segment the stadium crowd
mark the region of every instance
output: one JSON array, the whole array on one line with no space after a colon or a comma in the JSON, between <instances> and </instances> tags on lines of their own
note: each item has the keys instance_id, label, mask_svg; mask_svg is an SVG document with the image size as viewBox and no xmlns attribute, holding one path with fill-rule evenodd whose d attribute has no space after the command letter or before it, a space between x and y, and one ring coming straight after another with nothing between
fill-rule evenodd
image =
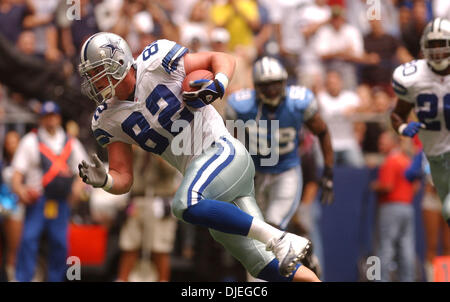
<instances>
[{"instance_id":1,"label":"stadium crowd","mask_svg":"<svg viewBox=\"0 0 450 302\"><path fill-rule=\"evenodd\" d=\"M450 2L446 0L386 0L369 2L365 0L78 0L70 2L57 0L0 0L0 88L0 132L2 183L6 187L11 184L13 157L20 139L38 126L42 118L44 101L54 100L61 108L60 115L66 132L81 141L88 155L96 151L105 162L105 152L96 144L89 126L96 104L81 95L78 68L81 47L88 36L100 31L113 32L125 38L136 57L153 41L159 39L173 40L195 52L210 50L232 53L237 59L235 74L222 100L213 104L225 119L227 95L244 88L253 88L252 65L259 58L266 55L278 58L288 70L288 84L304 85L313 91L318 101L320 113L330 129L336 167L377 168L382 165L386 154L378 142L390 128L389 113L395 106L396 98L391 83L393 70L399 65L420 58L420 36L426 24L435 17L450 18ZM80 188L70 199L69 252L82 251L82 280L127 281L245 280L245 271L215 242L206 235L207 231L173 220L167 201L175 193L179 175L162 164L156 156L140 154L134 162L140 181L127 195L114 196L99 189ZM308 233L316 245L320 262L324 262L314 214L308 204L317 203L317 176L306 169L319 169L323 166L315 138L307 130L301 133L304 182L302 203L289 228ZM15 271L18 266L21 237L25 232L25 204L20 200L7 208L8 194L3 192L0 206L1 246L0 281L16 280ZM425 262L426 280L432 281L432 262L437 253L438 239L434 236L442 230L443 254L450 255L450 234L444 224L440 225L432 186L426 182L423 205L427 252ZM46 256L52 254L41 244L34 280L45 280ZM420 142L404 139L398 143L410 161L420 150ZM39 73L29 73L16 68L25 65L27 69L36 65L48 82L36 82ZM210 274L211 263L221 268ZM96 250L93 241L103 242ZM42 242L49 242L50 236L44 237ZM378 236L386 235L389 231L381 231Z\"/></svg>"}]
</instances>

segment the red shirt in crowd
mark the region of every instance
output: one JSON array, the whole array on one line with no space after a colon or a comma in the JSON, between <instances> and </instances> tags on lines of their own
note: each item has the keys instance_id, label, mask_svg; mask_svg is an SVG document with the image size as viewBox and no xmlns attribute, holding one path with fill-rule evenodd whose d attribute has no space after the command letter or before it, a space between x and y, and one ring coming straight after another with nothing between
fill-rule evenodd
<instances>
[{"instance_id":1,"label":"red shirt in crowd","mask_svg":"<svg viewBox=\"0 0 450 302\"><path fill-rule=\"evenodd\" d=\"M379 170L378 182L382 186L392 188L392 189L389 193L381 194L379 200L381 203L390 202L412 203L415 194L414 185L406 179L405 172L411 164L411 160L405 153L398 151L392 151L386 158Z\"/></svg>"}]
</instances>

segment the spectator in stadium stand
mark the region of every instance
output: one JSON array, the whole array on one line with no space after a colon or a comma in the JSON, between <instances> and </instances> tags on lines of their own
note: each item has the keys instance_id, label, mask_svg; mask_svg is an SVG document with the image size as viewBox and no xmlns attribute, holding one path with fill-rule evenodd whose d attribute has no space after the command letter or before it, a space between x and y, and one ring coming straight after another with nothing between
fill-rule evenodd
<instances>
[{"instance_id":1,"label":"spectator in stadium stand","mask_svg":"<svg viewBox=\"0 0 450 302\"><path fill-rule=\"evenodd\" d=\"M347 21L352 25L358 28L364 36L370 33L371 30L370 21L375 20L381 20L383 28L388 34L398 38L400 36L399 19L399 12L396 6L398 2L397 0L387 0L369 3L367 0L354 0L350 1L346 1L347 13Z\"/></svg>"},{"instance_id":2,"label":"spectator in stadium stand","mask_svg":"<svg viewBox=\"0 0 450 302\"><path fill-rule=\"evenodd\" d=\"M316 93L323 84L324 73L323 66L321 59L316 52L315 48L318 30L329 22L331 14L331 10L326 0L315 0L302 8L300 12L301 13L300 17L302 21L301 30L305 40L305 44L301 52L298 74L299 82L312 90Z\"/></svg>"},{"instance_id":3,"label":"spectator in stadium stand","mask_svg":"<svg viewBox=\"0 0 450 302\"><path fill-rule=\"evenodd\" d=\"M319 109L322 117L326 123L330 132L336 165L356 167L363 167L365 163L361 149L355 131L355 123L350 119L359 108L360 102L358 95L354 92L343 88L342 73L332 70L327 73L325 86L325 90L318 93L317 97L319 104Z\"/></svg>"},{"instance_id":4,"label":"spectator in stadium stand","mask_svg":"<svg viewBox=\"0 0 450 302\"><path fill-rule=\"evenodd\" d=\"M269 20L273 25L274 37L276 42L277 54L280 58L288 73L288 85L293 85L297 84L298 68L301 53L302 54L305 43L304 38L301 32L301 26L306 22L301 13L303 7L309 2L304 0L293 0L289 1L281 0L260 0L261 4L269 11ZM272 45L269 49L270 52L274 52ZM274 53L269 54L274 55Z\"/></svg>"},{"instance_id":5,"label":"spectator in stadium stand","mask_svg":"<svg viewBox=\"0 0 450 302\"><path fill-rule=\"evenodd\" d=\"M63 112L68 112L81 124L90 122L91 116L90 112L94 109L92 102L82 101L87 98L81 94L80 87L73 87L64 73L63 66L57 63L50 63L17 50L16 46L9 41L0 32L0 71L0 82L11 91L21 93L25 98L52 99L58 102L61 107ZM77 103L77 106L72 105Z\"/></svg>"},{"instance_id":6,"label":"spectator in stadium stand","mask_svg":"<svg viewBox=\"0 0 450 302\"><path fill-rule=\"evenodd\" d=\"M24 23L23 24L24 28L33 31L36 37L36 45L35 52L47 60L48 61L55 62L62 59L62 54L58 47L59 39L57 29L54 23L55 17L55 12L59 2L58 0L34 0L27 3L33 14L24 19Z\"/></svg>"},{"instance_id":7,"label":"spectator in stadium stand","mask_svg":"<svg viewBox=\"0 0 450 302\"><path fill-rule=\"evenodd\" d=\"M362 66L361 75L361 82L372 87L377 86L381 87L385 91L389 93L392 98L394 95L392 88L391 80L394 67L412 60L413 58L404 46L394 37L386 33L380 20L372 20L369 22L371 30L364 38L364 48L367 53L374 53L380 60L378 64L368 65Z\"/></svg>"},{"instance_id":8,"label":"spectator in stadium stand","mask_svg":"<svg viewBox=\"0 0 450 302\"><path fill-rule=\"evenodd\" d=\"M209 20L209 11L212 5L211 1L205 0L199 0L194 3L191 12L186 20L179 26L180 34L180 42L188 46L190 52L194 52L203 51L208 48L209 40L208 34L210 25Z\"/></svg>"},{"instance_id":9,"label":"spectator in stadium stand","mask_svg":"<svg viewBox=\"0 0 450 302\"><path fill-rule=\"evenodd\" d=\"M378 250L377 254L381 260L381 281L395 281L391 278L393 265L397 259L397 280L403 282L411 282L415 281L415 226L413 200L416 189L414 182L411 182L406 178L405 173L411 164L411 159L402 149L400 139L396 134L391 131L386 131L379 137L379 151L386 156L382 164L379 169L378 179L371 184L372 190L378 194L378 205L376 233Z\"/></svg>"},{"instance_id":10,"label":"spectator in stadium stand","mask_svg":"<svg viewBox=\"0 0 450 302\"><path fill-rule=\"evenodd\" d=\"M446 0L433 0L432 3L433 16L435 17L448 18L446 19L450 18L450 2Z\"/></svg>"},{"instance_id":11,"label":"spectator in stadium stand","mask_svg":"<svg viewBox=\"0 0 450 302\"><path fill-rule=\"evenodd\" d=\"M61 28L61 44L65 54L69 58L75 58L79 52L84 41L93 34L99 31L97 21L94 12L94 6L87 0L80 0L80 20L69 20L66 15L69 4L62 2L58 10L57 17L58 26Z\"/></svg>"},{"instance_id":12,"label":"spectator in stadium stand","mask_svg":"<svg viewBox=\"0 0 450 302\"><path fill-rule=\"evenodd\" d=\"M253 44L253 31L258 29L260 24L257 4L253 1L249 0L231 0L225 1L215 0L211 8L210 13L213 23L219 27L224 27L230 32L230 41L229 48L234 51L237 46L251 47Z\"/></svg>"},{"instance_id":13,"label":"spectator in stadium stand","mask_svg":"<svg viewBox=\"0 0 450 302\"><path fill-rule=\"evenodd\" d=\"M15 131L8 131L5 136L3 151L3 158L1 162L1 182L2 190L1 195L2 200L0 203L0 213L3 214L0 221L3 225L5 241L2 246L6 245L4 259L6 277L8 281L14 281L14 276L17 252L20 241L22 229L23 211L23 206L19 206L17 203L17 195L11 192L11 182L13 170L11 165L14 154L18 146L20 139L19 133ZM3 204L4 201L3 197L9 197L8 205ZM5 192L5 188L8 190Z\"/></svg>"},{"instance_id":14,"label":"spectator in stadium stand","mask_svg":"<svg viewBox=\"0 0 450 302\"><path fill-rule=\"evenodd\" d=\"M420 39L422 35L423 30L428 22L427 17L427 9L426 4L422 1L414 1L413 7L410 11L410 15L408 23L401 29L401 38L403 43L409 52L414 58L418 59L420 54Z\"/></svg>"},{"instance_id":15,"label":"spectator in stadium stand","mask_svg":"<svg viewBox=\"0 0 450 302\"><path fill-rule=\"evenodd\" d=\"M174 246L177 225L177 221L170 211L170 203L181 181L181 175L172 167L159 158L150 154L139 148L133 148L134 158L134 174L136 180L131 190L131 199L127 211L127 218L120 232L119 245L122 252L118 272L118 281L129 281L133 269L142 255L140 265L149 265L150 258L155 265L158 275L156 280L160 282L170 282L170 256Z\"/></svg>"},{"instance_id":16,"label":"spectator in stadium stand","mask_svg":"<svg viewBox=\"0 0 450 302\"><path fill-rule=\"evenodd\" d=\"M258 7L256 1L248 0L230 0L224 1L218 0L214 0L210 12L210 17L215 27L222 27L226 29L230 36L228 44L228 50L237 58L238 70L240 70L240 65L245 72L245 76L240 75L235 70L235 76L242 77L245 82L240 88L251 88L251 74L252 64L257 55L257 51L254 45L254 32L259 30L261 25Z\"/></svg>"},{"instance_id":17,"label":"spectator in stadium stand","mask_svg":"<svg viewBox=\"0 0 450 302\"><path fill-rule=\"evenodd\" d=\"M23 24L24 20L30 11L28 6L25 4L14 3L17 1L7 0L0 0L0 33L4 35L4 37L12 43L14 44L18 41L19 36L23 29Z\"/></svg>"},{"instance_id":18,"label":"spectator in stadium stand","mask_svg":"<svg viewBox=\"0 0 450 302\"><path fill-rule=\"evenodd\" d=\"M322 60L326 70L333 69L338 70L345 75L344 84L344 89L356 89L357 83L356 64L361 63L377 64L379 59L371 54L365 54L362 33L355 27L346 22L344 8L337 6L333 6L331 10L331 18L330 23L321 27L317 33L315 50Z\"/></svg>"},{"instance_id":19,"label":"spectator in stadium stand","mask_svg":"<svg viewBox=\"0 0 450 302\"><path fill-rule=\"evenodd\" d=\"M67 135L61 125L60 107L52 101L47 101L42 105L38 129L27 134L22 138L13 159L12 166L14 171L12 178L12 189L19 197L19 202L26 206L22 236L17 259L15 280L28 282L32 280L35 272L38 249L41 236L46 231L49 244L48 273L48 281L64 281L66 276L67 246L67 233L70 213L69 200L77 200L83 186L79 177L74 178L79 161L87 158L84 148L78 140Z\"/></svg>"}]
</instances>

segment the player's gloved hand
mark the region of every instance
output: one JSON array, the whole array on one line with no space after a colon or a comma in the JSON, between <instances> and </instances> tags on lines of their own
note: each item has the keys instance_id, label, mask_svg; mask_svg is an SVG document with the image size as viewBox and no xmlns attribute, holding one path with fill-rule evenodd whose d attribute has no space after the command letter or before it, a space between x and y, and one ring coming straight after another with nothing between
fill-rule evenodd
<instances>
[{"instance_id":1,"label":"player's gloved hand","mask_svg":"<svg viewBox=\"0 0 450 302\"><path fill-rule=\"evenodd\" d=\"M85 183L97 188L103 188L106 184L108 179L108 175L105 167L96 154L93 154L92 157L93 164L88 163L84 160L78 165L79 175Z\"/></svg>"},{"instance_id":2,"label":"player's gloved hand","mask_svg":"<svg viewBox=\"0 0 450 302\"><path fill-rule=\"evenodd\" d=\"M183 92L182 96L185 101L188 101L190 106L197 108L210 104L218 98L222 98L225 92L225 88L223 84L217 79L211 80L204 79L200 79L195 81L190 82L190 87L195 88L199 88L198 90L190 92Z\"/></svg>"},{"instance_id":3,"label":"player's gloved hand","mask_svg":"<svg viewBox=\"0 0 450 302\"><path fill-rule=\"evenodd\" d=\"M330 204L334 201L333 184L333 172L332 168L328 167L325 167L324 170L322 177L320 181L320 186L322 190L321 198L320 199L321 203L326 204Z\"/></svg>"},{"instance_id":4,"label":"player's gloved hand","mask_svg":"<svg viewBox=\"0 0 450 302\"><path fill-rule=\"evenodd\" d=\"M418 122L410 122L407 124L405 123L401 125L400 126L398 129L399 134L403 135L404 136L412 137L418 133L421 128L424 129L426 128L425 124Z\"/></svg>"}]
</instances>

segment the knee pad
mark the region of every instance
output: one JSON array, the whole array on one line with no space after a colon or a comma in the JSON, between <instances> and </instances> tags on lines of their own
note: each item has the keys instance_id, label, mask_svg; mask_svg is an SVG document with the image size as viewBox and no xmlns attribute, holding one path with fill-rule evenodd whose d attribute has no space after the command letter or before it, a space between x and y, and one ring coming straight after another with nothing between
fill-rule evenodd
<instances>
[{"instance_id":1,"label":"knee pad","mask_svg":"<svg viewBox=\"0 0 450 302\"><path fill-rule=\"evenodd\" d=\"M171 207L172 214L179 219L182 220L183 214L183 212L187 209L187 205L185 201L184 203L179 197L178 199L176 195L175 198L172 200Z\"/></svg>"}]
</instances>

